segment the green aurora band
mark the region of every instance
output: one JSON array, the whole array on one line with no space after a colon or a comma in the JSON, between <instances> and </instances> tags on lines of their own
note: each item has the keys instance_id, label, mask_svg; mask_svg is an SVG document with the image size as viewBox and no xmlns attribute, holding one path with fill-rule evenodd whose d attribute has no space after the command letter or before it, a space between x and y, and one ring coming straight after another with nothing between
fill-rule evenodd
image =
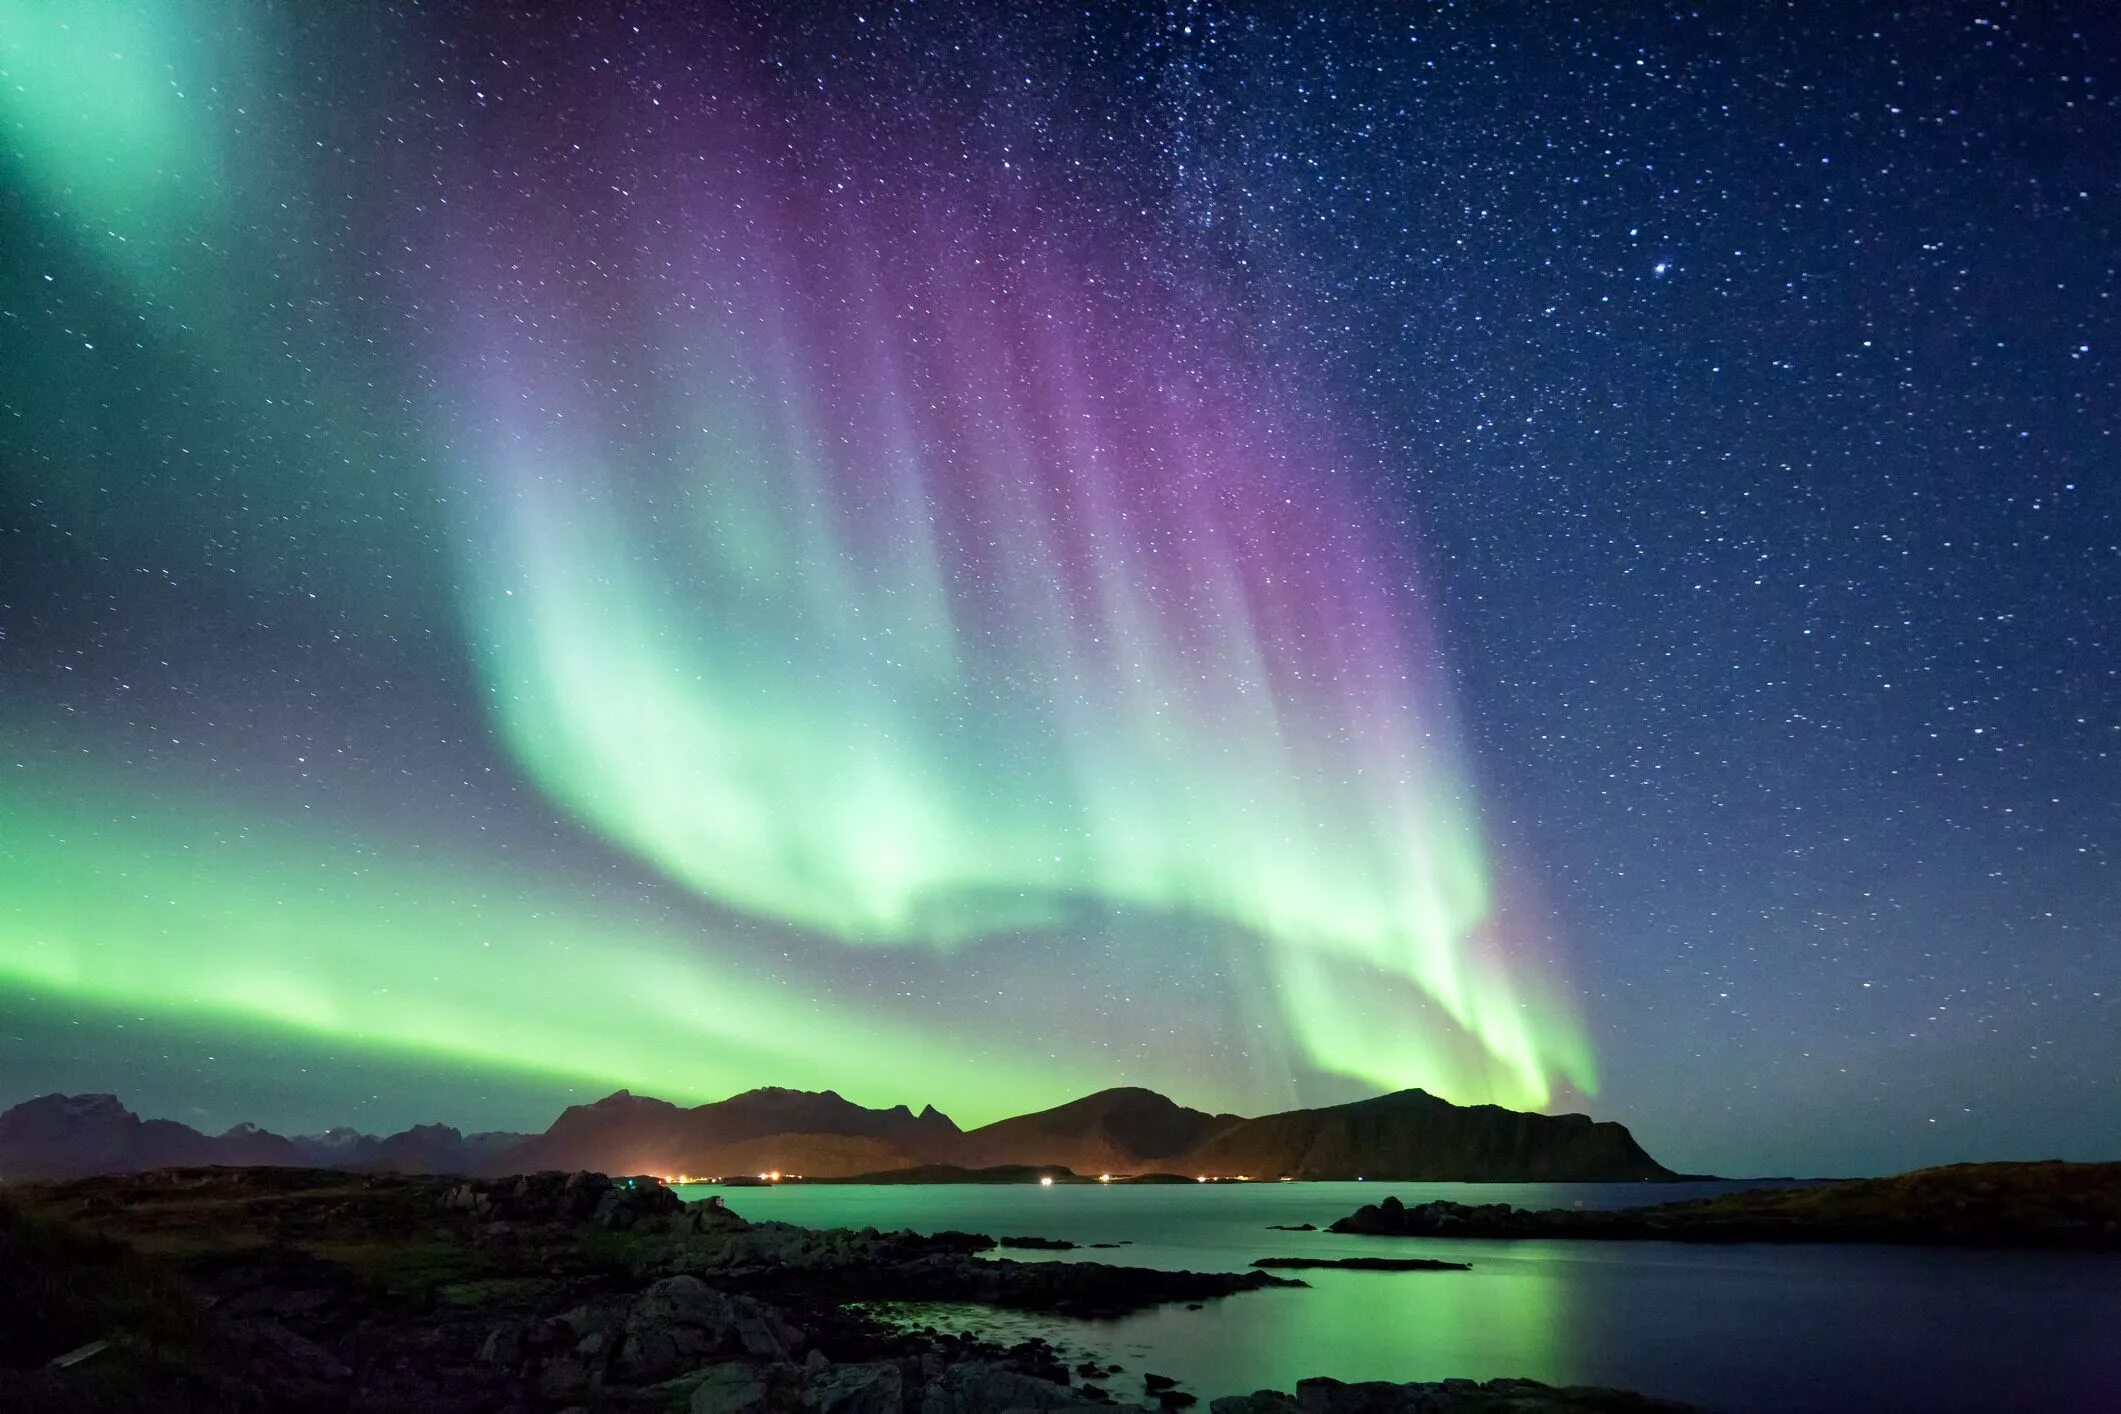
<instances>
[{"instance_id":1,"label":"green aurora band","mask_svg":"<svg viewBox=\"0 0 2121 1414\"><path fill-rule=\"evenodd\" d=\"M499 1069L694 1100L718 1098L749 1075L820 1089L857 1080L863 1093L952 1093L974 1109L998 1113L1018 1094L1055 1094L1055 1077L1043 1067L998 1049L973 1066L909 1028L829 1005L731 965L701 966L699 936L628 900L551 888L530 872L489 861L475 876L456 863L295 822L217 810L211 795L178 790L145 805L123 783L75 770L14 770L0 823L0 983L25 993L76 998L136 1012L208 1018L237 1031L257 1029L344 1040L393 1054L479 1062Z\"/></svg>"},{"instance_id":2,"label":"green aurora band","mask_svg":"<svg viewBox=\"0 0 2121 1414\"><path fill-rule=\"evenodd\" d=\"M861 1100L930 1099L973 1121L1125 1080L1254 1110L1298 1069L1526 1108L1595 1084L1589 1048L1493 877L1440 681L1394 561L1315 451L1321 429L1273 426L1254 409L1287 400L1202 373L1155 333L1178 316L1166 302L1082 294L1100 251L1055 256L1004 280L999 227L959 244L917 206L854 223L775 184L685 181L679 156L719 141L713 123L662 136L633 185L666 194L659 246L598 247L565 224L494 220L473 244L438 216L392 238L433 255L455 346L407 353L441 367L431 418L396 424L371 375L375 340L330 261L291 274L317 336L297 360L254 343L247 327L271 301L250 275L333 229L329 178L303 175L317 124L285 98L295 67L334 54L345 132L373 130L389 57L327 47L343 36L263 6L79 5L0 4L11 181L34 193L113 302L154 316L149 339L289 457L221 468L260 521L302 538L310 587L335 581L349 619L375 612L361 594L439 539L455 569L452 600L498 743L591 848L630 853L708 907L673 908L655 883L612 888L526 870L461 821L420 849L375 844L385 826L326 833L226 778L175 786L106 766L114 733L85 720L78 741L24 743L0 791L0 986L11 991L700 1099L755 1083L832 1085ZM1203 1078L1177 1059L1013 1052L1008 1005L933 1018L867 994L973 995L949 970L1006 951L1068 979L1122 937L1252 979L1240 1020L1261 1033L1247 1073ZM636 268L630 308L693 311L612 330L512 271ZM473 178L452 209L505 211L523 174L478 161L492 132L434 138ZM450 506L431 534L373 536L375 496ZM60 463L34 473L58 501L90 496L86 473ZM144 514L104 528L114 545L162 531ZM253 555L245 576L271 584L284 556Z\"/></svg>"}]
</instances>

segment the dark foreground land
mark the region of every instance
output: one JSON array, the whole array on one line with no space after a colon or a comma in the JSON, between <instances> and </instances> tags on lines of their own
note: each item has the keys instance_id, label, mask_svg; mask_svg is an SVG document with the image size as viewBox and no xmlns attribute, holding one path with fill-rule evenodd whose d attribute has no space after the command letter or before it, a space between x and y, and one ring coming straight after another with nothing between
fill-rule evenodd
<instances>
[{"instance_id":1,"label":"dark foreground land","mask_svg":"<svg viewBox=\"0 0 2121 1414\"><path fill-rule=\"evenodd\" d=\"M1620 1211L1527 1210L1504 1204L1468 1205L1446 1201L1407 1206L1390 1197L1331 1224L1332 1232L1407 1237L1636 1239L1701 1242L1864 1242L2121 1251L2121 1163L2049 1162L1951 1165L1880 1178L1785 1189L1748 1191L1684 1202Z\"/></svg>"},{"instance_id":2,"label":"dark foreground land","mask_svg":"<svg viewBox=\"0 0 2121 1414\"><path fill-rule=\"evenodd\" d=\"M983 1414L987 1411L1179 1408L1196 1400L1158 1375L1067 1364L1042 1340L1007 1348L873 1318L863 1303L942 1301L1081 1315L1109 1314L1301 1283L1264 1273L1173 1273L1084 1262L1028 1264L979 1256L995 1244L981 1235L803 1229L682 1202L655 1180L552 1173L489 1181L273 1168L177 1169L10 1189L0 1208L0 1407L12 1411L507 1411L682 1411L701 1414ZM1292 1396L1269 1391L1215 1402L1215 1414L1640 1414L1681 1408L1610 1390L1560 1390L1523 1381L1396 1386L1308 1380Z\"/></svg>"}]
</instances>

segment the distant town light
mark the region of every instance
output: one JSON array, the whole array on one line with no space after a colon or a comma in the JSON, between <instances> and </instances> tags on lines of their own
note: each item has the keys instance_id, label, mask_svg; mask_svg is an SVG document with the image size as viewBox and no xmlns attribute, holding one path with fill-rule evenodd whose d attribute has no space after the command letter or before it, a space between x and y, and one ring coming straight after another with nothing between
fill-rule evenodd
<instances>
[{"instance_id":1,"label":"distant town light","mask_svg":"<svg viewBox=\"0 0 2121 1414\"><path fill-rule=\"evenodd\" d=\"M1055 1180L1051 1175L1041 1176L1039 1181L1041 1186L1048 1187L1053 1186Z\"/></svg>"},{"instance_id":2,"label":"distant town light","mask_svg":"<svg viewBox=\"0 0 2121 1414\"><path fill-rule=\"evenodd\" d=\"M1099 1176L1100 1183L1110 1183L1112 1180L1112 1175L1108 1173L1104 1173Z\"/></svg>"}]
</instances>

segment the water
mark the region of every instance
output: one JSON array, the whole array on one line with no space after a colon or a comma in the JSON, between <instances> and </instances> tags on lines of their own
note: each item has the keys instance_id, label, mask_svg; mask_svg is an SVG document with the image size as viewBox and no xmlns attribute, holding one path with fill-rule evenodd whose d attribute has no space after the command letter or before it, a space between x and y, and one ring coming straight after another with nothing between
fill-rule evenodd
<instances>
[{"instance_id":1,"label":"water","mask_svg":"<svg viewBox=\"0 0 2121 1414\"><path fill-rule=\"evenodd\" d=\"M1421 1255L1472 1262L1472 1272L1299 1272L1311 1289L1250 1292L1190 1310L1172 1306L1109 1322L997 1314L960 1307L923 1315L937 1325L1017 1338L1038 1333L1073 1352L1126 1366L1114 1392L1139 1397L1139 1371L1169 1373L1204 1399L1263 1388L1291 1389L1304 1376L1404 1381L1515 1376L1627 1388L1740 1414L1793 1414L1797 1411L2121 1410L2121 1258L2106 1255L1852 1246L1394 1239L1267 1231L1268 1224L1326 1223L1390 1192L1411 1203L1439 1197L1537 1207L1615 1208L1726 1191L1735 1185L1499 1185L1324 1183L1149 1186L800 1186L686 1190L688 1198L718 1191L742 1215L814 1226L944 1229L1132 1244L1112 1250L1005 1254L1019 1260L1096 1260L1163 1268L1239 1271L1261 1256Z\"/></svg>"}]
</instances>

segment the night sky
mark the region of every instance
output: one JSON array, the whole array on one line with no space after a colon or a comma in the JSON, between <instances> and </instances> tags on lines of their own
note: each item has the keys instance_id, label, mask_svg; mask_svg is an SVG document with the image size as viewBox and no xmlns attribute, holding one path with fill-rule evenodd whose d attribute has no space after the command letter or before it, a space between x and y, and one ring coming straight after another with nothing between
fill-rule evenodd
<instances>
[{"instance_id":1,"label":"night sky","mask_svg":"<svg viewBox=\"0 0 2121 1414\"><path fill-rule=\"evenodd\" d=\"M93 1089L198 1125L542 1127L560 1107L622 1086L690 1103L769 1083L942 1108L969 1125L1124 1082L1247 1114L1419 1085L1452 1099L1616 1117L1672 1166L1733 1173L1864 1173L1964 1158L2121 1157L2121 483L2121 63L2092 6L1414 7L586 6L0 4L0 1100Z\"/></svg>"}]
</instances>

